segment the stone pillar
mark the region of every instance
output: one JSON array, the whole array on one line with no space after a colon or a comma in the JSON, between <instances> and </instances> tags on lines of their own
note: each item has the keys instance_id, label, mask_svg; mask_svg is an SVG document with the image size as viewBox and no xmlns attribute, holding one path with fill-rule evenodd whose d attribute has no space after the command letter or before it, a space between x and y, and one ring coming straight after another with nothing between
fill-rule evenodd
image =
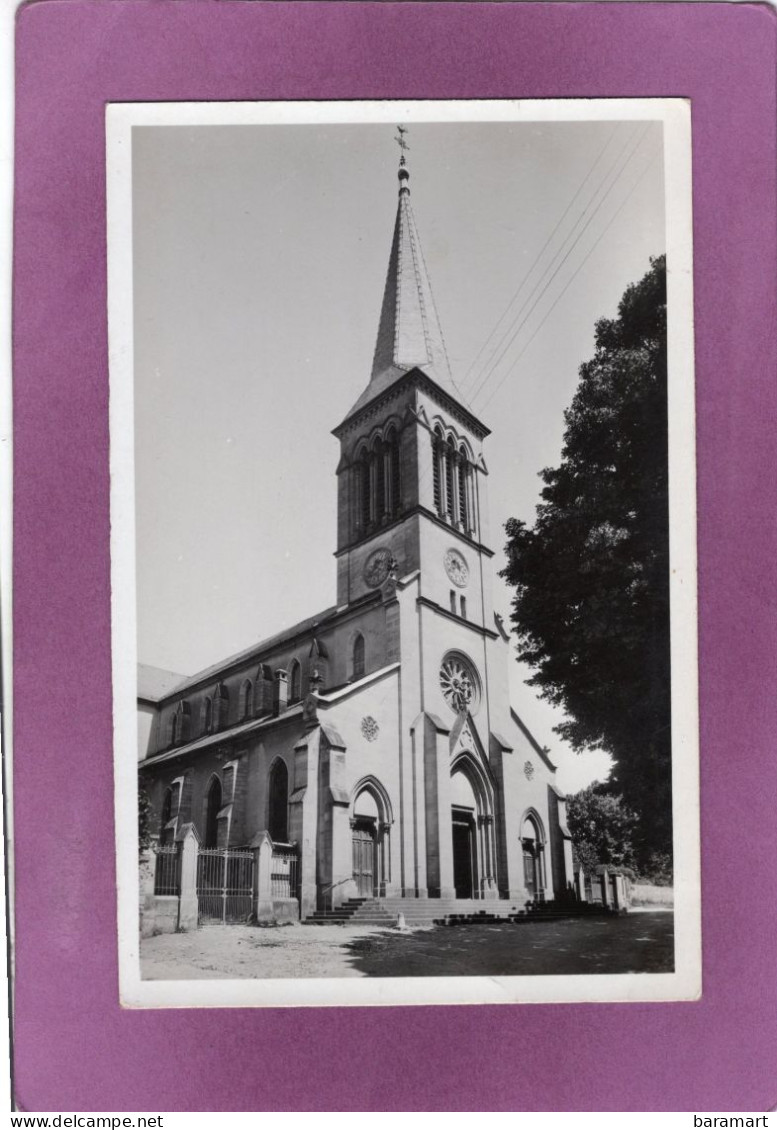
<instances>
[{"instance_id":1,"label":"stone pillar","mask_svg":"<svg viewBox=\"0 0 777 1130\"><path fill-rule=\"evenodd\" d=\"M581 868L576 875L575 887L578 900L583 903L587 902L585 880L585 874Z\"/></svg>"},{"instance_id":2,"label":"stone pillar","mask_svg":"<svg viewBox=\"0 0 777 1130\"><path fill-rule=\"evenodd\" d=\"M483 847L484 855L483 862L484 870L482 888L482 895L484 899L495 899L499 897L499 893L495 873L495 852L494 829L494 818L490 813L479 817L479 822L482 827Z\"/></svg>"},{"instance_id":3,"label":"stone pillar","mask_svg":"<svg viewBox=\"0 0 777 1130\"><path fill-rule=\"evenodd\" d=\"M626 913L628 909L628 901L626 896L624 876L620 873L614 873L611 877L612 885L613 908L620 913Z\"/></svg>"},{"instance_id":4,"label":"stone pillar","mask_svg":"<svg viewBox=\"0 0 777 1130\"><path fill-rule=\"evenodd\" d=\"M450 732L439 719L424 712L424 801L426 832L426 853L428 889L430 897L455 898L453 875L452 823L450 762L448 737Z\"/></svg>"},{"instance_id":5,"label":"stone pillar","mask_svg":"<svg viewBox=\"0 0 777 1130\"><path fill-rule=\"evenodd\" d=\"M384 593L385 625L386 657L388 663L397 662L400 658L400 616L399 603L395 595L396 585L388 589Z\"/></svg>"},{"instance_id":6,"label":"stone pillar","mask_svg":"<svg viewBox=\"0 0 777 1130\"><path fill-rule=\"evenodd\" d=\"M290 840L298 844L299 858L300 909L302 919L315 912L317 899L317 849L319 813L318 808L319 747L320 730L316 728L308 732L294 747L294 759L293 790L290 797Z\"/></svg>"},{"instance_id":7,"label":"stone pillar","mask_svg":"<svg viewBox=\"0 0 777 1130\"><path fill-rule=\"evenodd\" d=\"M198 923L197 870L199 839L193 824L189 823L182 827L176 838L180 854L180 887L178 925L178 931L186 931L196 928Z\"/></svg>"},{"instance_id":8,"label":"stone pillar","mask_svg":"<svg viewBox=\"0 0 777 1130\"><path fill-rule=\"evenodd\" d=\"M395 893L395 888L391 881L391 839L390 835L391 827L391 822L381 822L378 826L380 867L379 884L379 893L381 897Z\"/></svg>"},{"instance_id":9,"label":"stone pillar","mask_svg":"<svg viewBox=\"0 0 777 1130\"><path fill-rule=\"evenodd\" d=\"M323 723L319 731L320 753L320 785L321 801L319 829L319 884L332 887L327 899L329 905L338 906L357 893L353 877L352 831L350 817L350 795L345 786L345 770L346 748L343 739L332 726Z\"/></svg>"},{"instance_id":10,"label":"stone pillar","mask_svg":"<svg viewBox=\"0 0 777 1130\"><path fill-rule=\"evenodd\" d=\"M611 903L610 887L609 880L609 874L606 869L601 871L598 877L599 879L602 897L602 905L605 907L609 907Z\"/></svg>"},{"instance_id":11,"label":"stone pillar","mask_svg":"<svg viewBox=\"0 0 777 1130\"><path fill-rule=\"evenodd\" d=\"M250 847L254 854L252 917L255 924L266 924L274 921L274 915L271 874L273 846L271 838L267 831L261 831L255 835L251 842Z\"/></svg>"},{"instance_id":12,"label":"stone pillar","mask_svg":"<svg viewBox=\"0 0 777 1130\"><path fill-rule=\"evenodd\" d=\"M423 800L424 794L424 715L419 715L410 729L410 741L404 776L404 823L399 829L404 841L405 864L404 885L401 891L403 897L426 898L428 894L426 864L426 836Z\"/></svg>"},{"instance_id":13,"label":"stone pillar","mask_svg":"<svg viewBox=\"0 0 777 1130\"><path fill-rule=\"evenodd\" d=\"M524 896L521 845L517 829L512 825L513 816L506 811L505 798L508 791L505 782L505 761L513 753L512 747L498 734L491 732L489 736L489 763L496 782L494 805L493 845L494 849L494 876L498 881L498 888L501 895L517 901Z\"/></svg>"}]
</instances>

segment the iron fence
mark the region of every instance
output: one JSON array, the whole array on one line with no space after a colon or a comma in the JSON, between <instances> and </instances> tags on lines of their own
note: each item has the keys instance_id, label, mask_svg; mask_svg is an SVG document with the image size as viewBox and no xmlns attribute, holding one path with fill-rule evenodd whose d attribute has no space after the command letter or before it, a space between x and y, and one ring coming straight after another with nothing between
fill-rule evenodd
<instances>
[{"instance_id":1,"label":"iron fence","mask_svg":"<svg viewBox=\"0 0 777 1130\"><path fill-rule=\"evenodd\" d=\"M158 844L155 848L154 894L160 896L178 896L180 892L180 852L178 843Z\"/></svg>"},{"instance_id":2,"label":"iron fence","mask_svg":"<svg viewBox=\"0 0 777 1130\"><path fill-rule=\"evenodd\" d=\"M252 912L254 854L250 851L239 849L200 849L198 853L197 874L198 922L236 923L250 921Z\"/></svg>"},{"instance_id":3,"label":"iron fence","mask_svg":"<svg viewBox=\"0 0 777 1130\"><path fill-rule=\"evenodd\" d=\"M298 897L298 854L292 845L274 843L271 865L271 891L273 900L294 899Z\"/></svg>"}]
</instances>

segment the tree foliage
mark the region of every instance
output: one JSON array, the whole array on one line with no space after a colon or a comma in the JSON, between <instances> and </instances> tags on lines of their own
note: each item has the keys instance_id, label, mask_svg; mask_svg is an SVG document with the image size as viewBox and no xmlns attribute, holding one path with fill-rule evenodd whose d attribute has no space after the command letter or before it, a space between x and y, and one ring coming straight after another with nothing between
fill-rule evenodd
<instances>
[{"instance_id":1,"label":"tree foliage","mask_svg":"<svg viewBox=\"0 0 777 1130\"><path fill-rule=\"evenodd\" d=\"M506 524L508 565L501 573L515 589L511 618L519 640L519 658L535 669L529 684L566 713L566 720L555 729L577 750L602 748L614 758L612 786L640 817L640 851L644 858L652 852L671 853L668 483L665 259L651 259L651 270L622 296L617 317L596 323L594 358L581 366L578 389L566 414L561 465L540 472L544 485L533 528L513 518Z\"/></svg>"},{"instance_id":2,"label":"tree foliage","mask_svg":"<svg viewBox=\"0 0 777 1130\"><path fill-rule=\"evenodd\" d=\"M138 800L138 841L139 853L141 860L150 846L152 839L151 833L152 815L153 811L151 801L145 788L141 783L139 787Z\"/></svg>"},{"instance_id":3,"label":"tree foliage","mask_svg":"<svg viewBox=\"0 0 777 1130\"><path fill-rule=\"evenodd\" d=\"M638 817L625 806L621 797L611 793L607 788L595 783L567 799L567 822L583 870L591 874L597 866L605 864L633 868L636 864L634 843L638 827Z\"/></svg>"}]
</instances>

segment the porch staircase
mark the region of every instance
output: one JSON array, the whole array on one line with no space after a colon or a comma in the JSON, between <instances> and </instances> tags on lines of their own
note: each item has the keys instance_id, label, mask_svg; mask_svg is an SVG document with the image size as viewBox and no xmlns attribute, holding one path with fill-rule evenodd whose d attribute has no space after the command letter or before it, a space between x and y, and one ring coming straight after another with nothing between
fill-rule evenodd
<instances>
[{"instance_id":1,"label":"porch staircase","mask_svg":"<svg viewBox=\"0 0 777 1130\"><path fill-rule=\"evenodd\" d=\"M509 920L517 924L539 920L608 913L606 909L597 904L584 903L572 904L549 901L527 909L514 901L501 899L485 900L386 897L388 898L351 898L332 910L316 912L304 920L304 925L348 925L397 927L399 913L404 916L405 925L409 927L440 925L451 926Z\"/></svg>"},{"instance_id":2,"label":"porch staircase","mask_svg":"<svg viewBox=\"0 0 777 1130\"><path fill-rule=\"evenodd\" d=\"M318 911L304 920L307 925L363 925L396 927L399 914L403 914L407 926L428 926L436 924L452 924L456 922L483 922L507 919L520 913L518 905L507 900L480 900L388 897L376 899L352 898L330 911Z\"/></svg>"}]
</instances>

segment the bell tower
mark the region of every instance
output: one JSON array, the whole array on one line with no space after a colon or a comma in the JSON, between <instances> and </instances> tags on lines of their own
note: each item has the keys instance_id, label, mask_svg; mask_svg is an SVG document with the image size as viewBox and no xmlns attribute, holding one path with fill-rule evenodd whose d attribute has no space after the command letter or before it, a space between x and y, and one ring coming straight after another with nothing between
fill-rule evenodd
<instances>
[{"instance_id":1,"label":"bell tower","mask_svg":"<svg viewBox=\"0 0 777 1130\"><path fill-rule=\"evenodd\" d=\"M493 556L487 545L486 467L481 448L489 430L474 414L454 382L410 200L409 172L403 155L400 161L398 203L370 381L334 434L342 445L338 475L338 605L352 603L383 583L391 567L402 577L420 569L429 598L450 612L493 626L490 586L483 573L483 561Z\"/></svg>"}]
</instances>

